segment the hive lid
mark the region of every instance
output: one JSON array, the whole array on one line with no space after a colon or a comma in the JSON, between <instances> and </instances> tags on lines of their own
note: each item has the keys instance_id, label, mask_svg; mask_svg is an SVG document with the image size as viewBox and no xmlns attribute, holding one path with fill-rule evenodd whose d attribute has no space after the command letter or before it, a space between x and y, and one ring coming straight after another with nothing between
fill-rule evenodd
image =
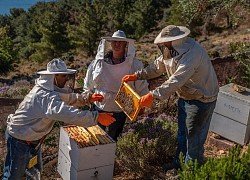
<instances>
[{"instance_id":1,"label":"hive lid","mask_svg":"<svg viewBox=\"0 0 250 180\"><path fill-rule=\"evenodd\" d=\"M140 97L126 82L123 82L115 98L115 101L118 105L124 112L129 118L131 121L135 121L139 112L141 109L141 108L138 101L139 101Z\"/></svg>"},{"instance_id":2,"label":"hive lid","mask_svg":"<svg viewBox=\"0 0 250 180\"><path fill-rule=\"evenodd\" d=\"M233 83L232 83L225 85L221 87L220 88L220 89L219 93L226 94L224 95L232 96L240 100L247 102L249 105L250 103L250 89L247 88Z\"/></svg>"}]
</instances>

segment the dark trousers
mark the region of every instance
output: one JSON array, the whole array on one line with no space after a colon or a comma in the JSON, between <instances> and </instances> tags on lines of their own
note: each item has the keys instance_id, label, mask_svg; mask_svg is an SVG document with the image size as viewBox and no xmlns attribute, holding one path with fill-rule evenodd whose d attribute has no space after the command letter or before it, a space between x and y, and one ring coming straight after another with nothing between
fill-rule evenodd
<instances>
[{"instance_id":1,"label":"dark trousers","mask_svg":"<svg viewBox=\"0 0 250 180\"><path fill-rule=\"evenodd\" d=\"M102 125L99 123L98 124L103 130L107 132L110 137L114 140L117 141L117 139L120 135L122 133L123 129L126 119L127 116L126 115L124 112L107 112L109 113L113 113L113 117L117 120L111 124L107 127ZM102 111L96 108L96 106L94 106L94 109L98 111L99 112L104 112L106 111Z\"/></svg>"},{"instance_id":2,"label":"dark trousers","mask_svg":"<svg viewBox=\"0 0 250 180\"><path fill-rule=\"evenodd\" d=\"M185 100L179 97L178 104L178 134L177 138L178 142L178 146L175 159L179 159L180 152L182 152L185 158L185 162L197 160L199 165L204 164L204 144L206 140L211 120L212 115L217 101L206 103L196 100Z\"/></svg>"},{"instance_id":3,"label":"dark trousers","mask_svg":"<svg viewBox=\"0 0 250 180\"><path fill-rule=\"evenodd\" d=\"M28 145L25 141L21 140L19 140L9 135L8 131L6 130L7 151L7 154L5 160L3 176L3 180L21 180L22 178L25 174L25 172L33 176L38 171L40 175L42 171L42 158L41 147L39 146L38 150L34 150L38 143L33 145L35 146L30 145ZM27 170L27 166L31 158L35 156L36 155L38 155L38 160L37 164L33 167ZM28 175L26 178L27 180L31 179Z\"/></svg>"}]
</instances>

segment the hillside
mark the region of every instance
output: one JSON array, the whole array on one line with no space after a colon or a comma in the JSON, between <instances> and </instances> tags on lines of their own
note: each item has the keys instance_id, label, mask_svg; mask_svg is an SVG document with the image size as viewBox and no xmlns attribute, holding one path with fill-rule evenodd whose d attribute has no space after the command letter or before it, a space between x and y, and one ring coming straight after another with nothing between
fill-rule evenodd
<instances>
[{"instance_id":1,"label":"hillside","mask_svg":"<svg viewBox=\"0 0 250 180\"><path fill-rule=\"evenodd\" d=\"M235 29L224 30L223 32L214 32L210 35L205 37L203 36L195 37L196 41L201 42L201 45L205 47L211 56L212 59L215 59L217 57L222 58L228 56L232 53L230 46L231 43L243 43L250 44L250 24L248 23L250 20L250 12L245 14L246 20L240 24L240 26ZM5 75L0 75L0 82L13 82L10 80L21 79L25 79L30 80L36 77L36 72L42 69L46 69L46 65L49 60L40 63L33 61L22 60L18 63L13 63L14 70L10 72ZM160 31L167 23L160 23L154 30L154 31L141 37L140 40L136 41L136 56L145 63L145 66L154 59L159 53L157 46L153 43L155 38ZM71 68L75 68L82 72L81 76L85 76L84 75L85 70L90 62L93 58L80 53L75 57L73 62L67 62L67 65L71 67Z\"/></svg>"},{"instance_id":2,"label":"hillside","mask_svg":"<svg viewBox=\"0 0 250 180\"><path fill-rule=\"evenodd\" d=\"M250 43L250 25L247 25L230 32L226 32L215 34L206 38L202 37L197 38L198 41L202 41L202 45L210 52L218 51L218 55L222 57L230 55L229 42L241 42ZM32 83L35 77L38 70L46 68L46 62L41 64L32 62L23 61L18 64L14 64L15 70L7 74L7 76L2 76L2 82L11 82L14 80L26 79ZM157 46L152 43L158 31L156 31L143 37L140 41L136 43L137 53L137 57L142 60L146 64L154 58L158 52ZM61 176L56 172L57 160L58 143L56 143L55 147L45 146L43 150L44 150L44 173L43 177L46 179L57 179ZM83 75L91 59L80 55L75 57L75 61L71 62L67 62L70 68L78 68ZM206 145L206 149L205 153L206 157L219 157L227 154L228 149L217 147L207 141ZM234 74L234 71L237 71L237 67L230 64L226 64L224 63L216 66L218 78L224 79L228 77L228 74ZM158 176L154 173L150 173L144 176L144 179L155 177L157 179L166 179L170 178L174 179L176 172L167 172L171 174L166 175L162 173L160 167L156 167L151 171L157 172ZM126 180L135 178L133 175L123 172L120 175L119 169L115 169L114 180ZM152 89L159 84L165 80L162 78L150 81L150 88ZM0 140L2 145L0 148L4 155L4 135L2 132ZM58 142L58 138L59 134L58 129L54 129L52 137L57 137L54 142ZM162 113L164 108L158 112L152 112L158 114ZM214 134L210 134L210 136L214 136Z\"/></svg>"},{"instance_id":3,"label":"hillside","mask_svg":"<svg viewBox=\"0 0 250 180\"><path fill-rule=\"evenodd\" d=\"M241 28L229 33L230 32L225 32L216 34L208 37L205 40L204 37L198 37L196 41L202 41L201 43L209 52L217 55L217 57L223 57L227 56L231 54L230 43L250 43L250 26L245 26L241 30ZM21 61L19 64L15 63L13 71L4 76L0 76L0 81L5 82L9 82L8 80L20 79L24 79L31 80L33 77L37 77L36 72L42 69L45 69L48 61L42 63L27 61ZM136 56L146 64L152 61L159 53L157 46L153 42L155 37L158 31L156 31L143 37L140 41L136 42L136 50L137 48ZM72 68L80 69L81 72L85 72L84 71L90 62L92 58L88 58L88 57L80 55L75 58L74 62L67 62L68 66Z\"/></svg>"},{"instance_id":4,"label":"hillside","mask_svg":"<svg viewBox=\"0 0 250 180\"><path fill-rule=\"evenodd\" d=\"M247 20L235 29L224 30L223 32L214 32L207 36L194 37L200 44L205 47L214 61L214 65L219 81L223 84L232 81L236 77L239 70L238 66L238 62L234 61L230 58L232 52L231 43L243 43L250 44L250 13L246 14ZM37 76L36 72L47 67L45 66L49 60L40 63L32 61L22 60L19 62L13 64L14 70L6 74L0 76L0 88L6 84L11 85L16 82L22 80L27 80L32 85L34 84L34 80ZM58 145L59 129L55 127L48 139L48 143L43 148L44 170L43 179L55 179L59 180L60 176L57 172L57 159ZM167 24L163 23L156 28L155 28L153 32L146 34L136 42L136 56L146 65L156 58L159 51L157 47L153 42L162 27L163 27ZM144 174L134 174L128 171L124 171L123 166L119 164L116 164L114 175L114 180L151 179L176 179L176 171L166 175L161 171L161 167L152 167L151 171ZM85 75L86 69L93 58L87 56L80 51L79 54L75 56L73 61L66 61L68 67L78 69L79 75L83 78ZM205 154L206 158L212 157L217 158L226 155L228 152L228 147L220 147L215 145L208 141L206 142L205 149ZM2 119L0 130L0 158L0 179L1 175L3 162L3 158L6 152L5 152L4 129L6 125L6 117ZM164 102L156 108L146 112L149 117L154 118L160 116L160 115L169 113L169 105ZM160 77L160 78L149 81L151 90L166 80L166 77ZM218 136L210 132L209 137ZM171 101L171 105L175 106L175 101ZM21 86L24 84L28 86L26 82L16 86ZM13 112L15 107L9 111ZM52 140L53 144L49 144Z\"/></svg>"}]
</instances>

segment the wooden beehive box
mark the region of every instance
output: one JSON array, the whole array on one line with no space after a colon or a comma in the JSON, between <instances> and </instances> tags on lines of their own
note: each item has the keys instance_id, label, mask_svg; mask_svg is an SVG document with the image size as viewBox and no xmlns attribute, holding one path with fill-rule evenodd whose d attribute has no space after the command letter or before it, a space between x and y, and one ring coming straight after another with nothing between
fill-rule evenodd
<instances>
[{"instance_id":1,"label":"wooden beehive box","mask_svg":"<svg viewBox=\"0 0 250 180\"><path fill-rule=\"evenodd\" d=\"M102 180L109 180L113 179L113 174L114 164L116 145L115 141L110 138L98 125L86 128L75 126L69 126L61 127L60 132L59 150L58 157L58 165L57 169L59 173L64 180L91 180L95 179Z\"/></svg>"},{"instance_id":2,"label":"wooden beehive box","mask_svg":"<svg viewBox=\"0 0 250 180\"><path fill-rule=\"evenodd\" d=\"M220 87L220 89L215 109L212 118L210 126L210 131L214 132L226 138L239 144L243 145L249 142L250 138L250 90L243 87L244 90L240 90L243 92L238 92L237 93L238 89L236 85L232 83L227 85Z\"/></svg>"},{"instance_id":3,"label":"wooden beehive box","mask_svg":"<svg viewBox=\"0 0 250 180\"><path fill-rule=\"evenodd\" d=\"M141 109L140 105L139 107L139 101L140 97L125 81L121 86L115 98L115 101L118 105L124 112L129 118L131 121L135 121L138 114Z\"/></svg>"}]
</instances>

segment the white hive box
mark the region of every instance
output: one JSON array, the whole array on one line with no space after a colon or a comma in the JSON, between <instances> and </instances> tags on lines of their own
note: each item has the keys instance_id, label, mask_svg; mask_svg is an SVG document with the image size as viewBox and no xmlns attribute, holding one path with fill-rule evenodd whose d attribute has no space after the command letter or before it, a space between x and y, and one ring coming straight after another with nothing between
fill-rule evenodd
<instances>
[{"instance_id":1,"label":"white hive box","mask_svg":"<svg viewBox=\"0 0 250 180\"><path fill-rule=\"evenodd\" d=\"M235 91L235 87L233 83L220 87L220 89L215 109L212 118L210 126L210 131L214 132L226 138L239 144L243 145L248 143L250 138L250 90L246 88L242 88L246 91L240 92Z\"/></svg>"},{"instance_id":2,"label":"white hive box","mask_svg":"<svg viewBox=\"0 0 250 180\"><path fill-rule=\"evenodd\" d=\"M75 136L76 138L72 138L72 134L68 130L68 128L80 128L77 126L67 126L65 127L61 127L60 132L60 136L58 158L58 165L57 169L59 173L64 180L92 180L96 179L101 180L113 180L113 173L115 156L116 144L99 126L94 126L102 132L102 138L109 138L108 142L103 143L103 139L98 143L101 134L97 134L89 133L90 137L92 136L91 141L95 140L95 144L86 143L80 144L78 140L76 140L79 136L78 132ZM83 129L88 129L84 128L80 127Z\"/></svg>"}]
</instances>

